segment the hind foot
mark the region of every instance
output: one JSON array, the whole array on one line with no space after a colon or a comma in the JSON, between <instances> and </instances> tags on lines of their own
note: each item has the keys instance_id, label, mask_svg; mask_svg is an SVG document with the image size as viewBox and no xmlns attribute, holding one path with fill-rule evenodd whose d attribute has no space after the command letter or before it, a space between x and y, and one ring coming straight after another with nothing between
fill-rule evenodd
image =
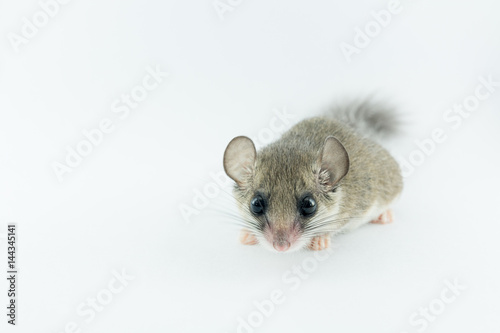
<instances>
[{"instance_id":1,"label":"hind foot","mask_svg":"<svg viewBox=\"0 0 500 333\"><path fill-rule=\"evenodd\" d=\"M393 215L392 210L389 209L383 213L376 219L371 221L370 223L379 224L388 224L393 222Z\"/></svg>"}]
</instances>

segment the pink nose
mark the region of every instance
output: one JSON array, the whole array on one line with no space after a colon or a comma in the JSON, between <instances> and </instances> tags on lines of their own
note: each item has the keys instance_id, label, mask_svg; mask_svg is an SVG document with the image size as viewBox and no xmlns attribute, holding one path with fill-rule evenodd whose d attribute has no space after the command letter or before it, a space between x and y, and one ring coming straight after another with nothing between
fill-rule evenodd
<instances>
[{"instance_id":1,"label":"pink nose","mask_svg":"<svg viewBox=\"0 0 500 333\"><path fill-rule=\"evenodd\" d=\"M290 247L290 243L288 241L284 241L278 242L279 241L274 241L273 244L274 248L278 251L283 252L287 251Z\"/></svg>"}]
</instances>

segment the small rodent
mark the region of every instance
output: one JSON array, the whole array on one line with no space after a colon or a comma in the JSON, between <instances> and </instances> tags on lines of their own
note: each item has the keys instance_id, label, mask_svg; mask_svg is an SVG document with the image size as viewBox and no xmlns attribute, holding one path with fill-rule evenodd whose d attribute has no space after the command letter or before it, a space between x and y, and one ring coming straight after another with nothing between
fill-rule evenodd
<instances>
[{"instance_id":1,"label":"small rodent","mask_svg":"<svg viewBox=\"0 0 500 333\"><path fill-rule=\"evenodd\" d=\"M350 230L367 222L380 223L392 223L392 213L389 206L402 190L403 184L399 165L386 149L374 140L395 132L397 117L391 109L367 102L362 102L335 109L327 115L304 120L295 125L277 140L257 152L251 138L239 136L230 141L225 151L223 161L225 173L236 182L233 192L246 227L242 231L240 241L246 245L261 244L272 251L289 252L304 248L321 251L329 246L331 236L342 231Z\"/></svg>"}]
</instances>

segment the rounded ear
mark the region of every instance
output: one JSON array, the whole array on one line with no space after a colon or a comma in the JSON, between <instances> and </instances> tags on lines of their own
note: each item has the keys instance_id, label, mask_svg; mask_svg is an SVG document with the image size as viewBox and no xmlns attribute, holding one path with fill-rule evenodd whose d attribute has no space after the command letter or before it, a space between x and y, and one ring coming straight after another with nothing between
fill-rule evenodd
<instances>
[{"instance_id":1,"label":"rounded ear","mask_svg":"<svg viewBox=\"0 0 500 333\"><path fill-rule=\"evenodd\" d=\"M239 136L232 139L226 148L224 155L223 162L225 173L241 187L249 177L252 174L256 158L256 151L255 146L252 140L245 136Z\"/></svg>"},{"instance_id":2,"label":"rounded ear","mask_svg":"<svg viewBox=\"0 0 500 333\"><path fill-rule=\"evenodd\" d=\"M324 145L319 157L320 175L327 176L322 180L329 186L333 186L339 182L348 172L350 164L348 153L342 143L332 136L330 136L325 139Z\"/></svg>"}]
</instances>

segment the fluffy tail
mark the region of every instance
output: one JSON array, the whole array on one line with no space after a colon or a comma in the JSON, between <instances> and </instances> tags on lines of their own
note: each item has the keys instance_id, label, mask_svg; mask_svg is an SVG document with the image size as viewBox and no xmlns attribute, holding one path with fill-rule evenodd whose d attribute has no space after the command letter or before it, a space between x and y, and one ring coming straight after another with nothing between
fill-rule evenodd
<instances>
[{"instance_id":1,"label":"fluffy tail","mask_svg":"<svg viewBox=\"0 0 500 333\"><path fill-rule=\"evenodd\" d=\"M336 107L333 111L333 115L335 119L347 125L352 128L357 132L366 137L377 140L383 140L396 134L399 132L400 121L398 115L393 108L387 106L379 103L367 100L363 101L349 103L343 106Z\"/></svg>"}]
</instances>

